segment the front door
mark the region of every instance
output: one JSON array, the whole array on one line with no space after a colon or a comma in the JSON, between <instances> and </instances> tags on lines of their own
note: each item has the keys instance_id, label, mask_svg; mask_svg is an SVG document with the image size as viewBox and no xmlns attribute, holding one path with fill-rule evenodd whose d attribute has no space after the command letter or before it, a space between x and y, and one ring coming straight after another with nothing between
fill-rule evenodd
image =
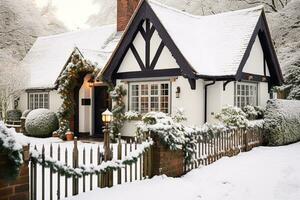
<instances>
[{"instance_id":1,"label":"front door","mask_svg":"<svg viewBox=\"0 0 300 200\"><path fill-rule=\"evenodd\" d=\"M107 93L108 87L106 86L100 86L94 88L94 130L95 137L103 137L103 133L102 129L103 129L102 115L101 115L107 108L110 109L110 101L109 97L108 92Z\"/></svg>"}]
</instances>

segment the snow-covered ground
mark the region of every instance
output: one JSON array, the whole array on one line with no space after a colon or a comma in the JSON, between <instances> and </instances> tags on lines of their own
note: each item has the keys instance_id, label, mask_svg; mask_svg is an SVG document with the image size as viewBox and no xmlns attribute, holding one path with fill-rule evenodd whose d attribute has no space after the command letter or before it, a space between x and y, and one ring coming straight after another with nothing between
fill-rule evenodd
<instances>
[{"instance_id":1,"label":"snow-covered ground","mask_svg":"<svg viewBox=\"0 0 300 200\"><path fill-rule=\"evenodd\" d=\"M95 200L102 198L108 199L137 200L169 199L176 200L241 200L300 200L300 142L286 146L276 147L258 147L249 152L243 153L231 158L225 157L210 165L192 171L181 178L169 178L165 176L158 176L148 180L138 181L133 183L123 184L112 188L98 189L73 197L67 199L70 200L84 200L82 199Z\"/></svg>"}]
</instances>

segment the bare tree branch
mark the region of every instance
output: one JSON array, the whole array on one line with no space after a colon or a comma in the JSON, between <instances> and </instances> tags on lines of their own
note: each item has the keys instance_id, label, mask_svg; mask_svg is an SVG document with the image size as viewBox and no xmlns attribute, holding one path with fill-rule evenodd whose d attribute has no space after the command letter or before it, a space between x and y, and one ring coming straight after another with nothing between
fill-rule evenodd
<instances>
[{"instance_id":1,"label":"bare tree branch","mask_svg":"<svg viewBox=\"0 0 300 200\"><path fill-rule=\"evenodd\" d=\"M265 4L265 5L270 7L274 12L278 12L278 11L275 4L273 4L274 0L272 0L272 3L272 4L268 3L269 2L259 1L252 1L244 0L240 0L238 1L243 1L247 3L248 4L252 4L250 5L257 4Z\"/></svg>"}]
</instances>

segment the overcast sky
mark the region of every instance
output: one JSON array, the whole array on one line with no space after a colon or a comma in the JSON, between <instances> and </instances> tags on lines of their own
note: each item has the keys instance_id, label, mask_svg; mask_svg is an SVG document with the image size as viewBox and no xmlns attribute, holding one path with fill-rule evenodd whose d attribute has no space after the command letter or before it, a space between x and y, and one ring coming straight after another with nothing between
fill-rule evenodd
<instances>
[{"instance_id":1,"label":"overcast sky","mask_svg":"<svg viewBox=\"0 0 300 200\"><path fill-rule=\"evenodd\" d=\"M89 16L96 13L99 9L99 5L93 3L94 0L52 0L52 3L56 8L55 14L57 18L65 24L69 29L74 30L78 28L84 28L86 27L85 23ZM45 6L49 0L35 0L37 4L40 8Z\"/></svg>"}]
</instances>

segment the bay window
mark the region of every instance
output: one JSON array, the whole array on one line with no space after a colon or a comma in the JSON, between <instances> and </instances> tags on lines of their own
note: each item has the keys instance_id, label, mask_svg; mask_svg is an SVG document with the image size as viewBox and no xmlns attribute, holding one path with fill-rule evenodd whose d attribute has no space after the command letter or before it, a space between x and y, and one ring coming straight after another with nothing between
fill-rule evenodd
<instances>
[{"instance_id":1,"label":"bay window","mask_svg":"<svg viewBox=\"0 0 300 200\"><path fill-rule=\"evenodd\" d=\"M169 113L170 99L170 83L168 82L143 82L141 83L130 83L130 89L129 106L129 110L136 111L142 113L146 113L152 111L160 111L165 113Z\"/></svg>"}]
</instances>

